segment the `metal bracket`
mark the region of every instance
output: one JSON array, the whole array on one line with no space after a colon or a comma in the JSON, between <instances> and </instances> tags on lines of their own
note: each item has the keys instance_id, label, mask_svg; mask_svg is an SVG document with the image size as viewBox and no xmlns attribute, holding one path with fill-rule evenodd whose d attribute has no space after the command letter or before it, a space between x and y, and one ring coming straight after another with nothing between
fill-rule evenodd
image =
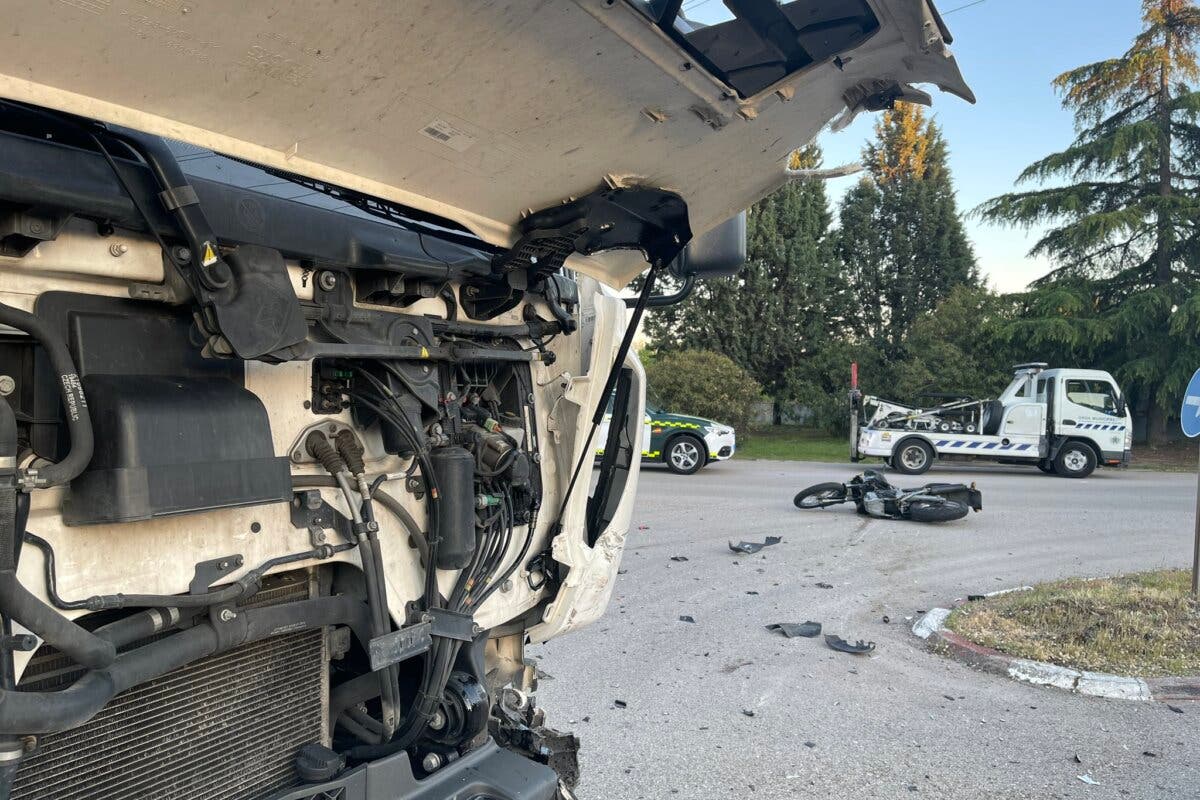
<instances>
[{"instance_id":1,"label":"metal bracket","mask_svg":"<svg viewBox=\"0 0 1200 800\"><path fill-rule=\"evenodd\" d=\"M327 540L326 530L335 530L347 541L355 541L352 521L324 501L320 491L316 489L296 491L293 500L290 504L290 516L292 525L299 529L307 529L313 546L324 545Z\"/></svg>"},{"instance_id":2,"label":"metal bracket","mask_svg":"<svg viewBox=\"0 0 1200 800\"><path fill-rule=\"evenodd\" d=\"M454 612L441 608L425 611L422 615L421 619L432 623L432 635L460 641L471 642L481 631L471 615Z\"/></svg>"},{"instance_id":3,"label":"metal bracket","mask_svg":"<svg viewBox=\"0 0 1200 800\"><path fill-rule=\"evenodd\" d=\"M242 566L244 560L242 554L235 554L211 560L200 562L195 565L194 577L189 585L189 594L201 594L209 591L209 587L220 578L234 571Z\"/></svg>"},{"instance_id":4,"label":"metal bracket","mask_svg":"<svg viewBox=\"0 0 1200 800\"><path fill-rule=\"evenodd\" d=\"M426 652L432 647L433 622L422 621L370 640L368 647L372 671L377 671Z\"/></svg>"},{"instance_id":5,"label":"metal bracket","mask_svg":"<svg viewBox=\"0 0 1200 800\"><path fill-rule=\"evenodd\" d=\"M305 446L305 441L311 432L316 431L324 433L331 439L344 429L354 432L354 428L346 423L337 420L323 419L303 428L293 440L289 450L289 457L293 464L314 464L318 463L316 458L309 454Z\"/></svg>"}]
</instances>

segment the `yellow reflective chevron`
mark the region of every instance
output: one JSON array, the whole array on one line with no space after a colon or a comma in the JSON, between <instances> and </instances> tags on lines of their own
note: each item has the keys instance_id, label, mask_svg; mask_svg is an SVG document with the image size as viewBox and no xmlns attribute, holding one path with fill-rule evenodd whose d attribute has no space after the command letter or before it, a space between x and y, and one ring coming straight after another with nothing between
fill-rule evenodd
<instances>
[{"instance_id":1,"label":"yellow reflective chevron","mask_svg":"<svg viewBox=\"0 0 1200 800\"><path fill-rule=\"evenodd\" d=\"M642 451L642 458L656 458L661 456L661 451Z\"/></svg>"},{"instance_id":2,"label":"yellow reflective chevron","mask_svg":"<svg viewBox=\"0 0 1200 800\"><path fill-rule=\"evenodd\" d=\"M652 425L675 428L686 429L700 429L701 425L697 423L692 423L672 421L652 421Z\"/></svg>"}]
</instances>

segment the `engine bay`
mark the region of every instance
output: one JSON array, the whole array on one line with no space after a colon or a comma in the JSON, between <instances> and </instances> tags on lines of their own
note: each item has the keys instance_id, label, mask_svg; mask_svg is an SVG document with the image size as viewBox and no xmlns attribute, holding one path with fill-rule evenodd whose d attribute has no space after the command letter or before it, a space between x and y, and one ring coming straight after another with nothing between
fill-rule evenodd
<instances>
[{"instance_id":1,"label":"engine bay","mask_svg":"<svg viewBox=\"0 0 1200 800\"><path fill-rule=\"evenodd\" d=\"M488 248L452 227L388 206L376 216L330 212L186 175L162 140L0 102L0 448L5 515L0 543L0 611L6 627L0 729L0 796L17 798L190 796L307 799L313 786L350 791L371 770L394 769L413 794L470 762L498 797L549 798L567 791L578 741L547 726L534 701L535 672L522 656L523 644L582 626L602 613L616 573L634 492L644 378L629 346L625 302L563 266L571 252L638 246L659 264L678 250L680 206L667 194L610 188L526 220L524 238L508 251ZM623 418L590 497L579 474L590 461L601 400L617 392ZM259 694L198 709L194 698L243 690ZM220 776L194 762L199 752L220 753ZM232 678L230 663L255 673L255 681ZM181 779L168 760L190 764ZM186 725L156 725L165 713Z\"/></svg>"}]
</instances>

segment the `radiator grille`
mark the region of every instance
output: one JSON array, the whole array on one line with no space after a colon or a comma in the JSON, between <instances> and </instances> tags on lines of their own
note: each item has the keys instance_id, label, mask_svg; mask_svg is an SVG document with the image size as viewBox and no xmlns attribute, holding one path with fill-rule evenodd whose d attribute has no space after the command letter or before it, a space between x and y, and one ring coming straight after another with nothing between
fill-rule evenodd
<instances>
[{"instance_id":1,"label":"radiator grille","mask_svg":"<svg viewBox=\"0 0 1200 800\"><path fill-rule=\"evenodd\" d=\"M267 639L198 662L118 695L101 713L81 728L41 738L38 750L22 762L11 800L254 800L299 783L294 770L294 754L303 744L325 740L328 679L325 634L321 631L307 631ZM51 655L42 666L32 661L21 688L52 688L65 682ZM273 601L297 599L279 594Z\"/></svg>"}]
</instances>

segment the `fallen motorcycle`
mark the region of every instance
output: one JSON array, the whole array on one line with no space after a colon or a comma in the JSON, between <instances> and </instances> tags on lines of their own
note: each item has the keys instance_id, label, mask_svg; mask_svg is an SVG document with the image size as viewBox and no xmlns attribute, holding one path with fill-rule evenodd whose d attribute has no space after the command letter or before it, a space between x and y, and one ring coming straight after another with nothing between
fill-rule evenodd
<instances>
[{"instance_id":1,"label":"fallen motorcycle","mask_svg":"<svg viewBox=\"0 0 1200 800\"><path fill-rule=\"evenodd\" d=\"M964 518L972 509L978 512L982 509L982 495L975 485L932 483L917 488L905 489L894 487L876 470L867 470L845 483L823 483L808 487L795 496L794 503L799 509L820 509L852 501L859 512L875 517L889 519L909 519L920 522L940 522Z\"/></svg>"}]
</instances>

